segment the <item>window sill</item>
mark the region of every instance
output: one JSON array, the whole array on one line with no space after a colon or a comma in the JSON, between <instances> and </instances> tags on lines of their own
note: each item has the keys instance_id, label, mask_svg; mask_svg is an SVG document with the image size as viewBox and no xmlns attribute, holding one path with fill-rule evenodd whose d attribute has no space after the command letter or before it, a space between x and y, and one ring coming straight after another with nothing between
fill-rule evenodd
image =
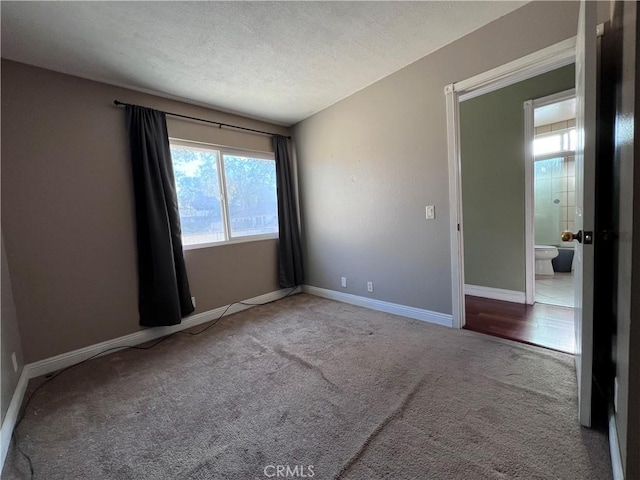
<instances>
[{"instance_id":1,"label":"window sill","mask_svg":"<svg viewBox=\"0 0 640 480\"><path fill-rule=\"evenodd\" d=\"M270 234L251 236L235 238L234 239L217 242L203 243L187 245L183 245L183 251L191 250L214 247L223 246L232 244L247 243L268 240L278 239L279 235L276 233L274 234Z\"/></svg>"}]
</instances>

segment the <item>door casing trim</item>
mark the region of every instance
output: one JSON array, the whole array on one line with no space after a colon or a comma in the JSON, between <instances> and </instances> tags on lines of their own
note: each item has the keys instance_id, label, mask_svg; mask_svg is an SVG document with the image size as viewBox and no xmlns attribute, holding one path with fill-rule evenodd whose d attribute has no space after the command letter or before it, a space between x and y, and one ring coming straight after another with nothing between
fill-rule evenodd
<instances>
[{"instance_id":1,"label":"door casing trim","mask_svg":"<svg viewBox=\"0 0 640 480\"><path fill-rule=\"evenodd\" d=\"M450 219L451 272L452 300L452 324L454 328L462 328L465 324L464 286L464 255L463 234L464 230L462 208L461 169L459 106L460 102L536 76L575 62L576 36L465 80L445 86L447 138L448 151Z\"/></svg>"}]
</instances>

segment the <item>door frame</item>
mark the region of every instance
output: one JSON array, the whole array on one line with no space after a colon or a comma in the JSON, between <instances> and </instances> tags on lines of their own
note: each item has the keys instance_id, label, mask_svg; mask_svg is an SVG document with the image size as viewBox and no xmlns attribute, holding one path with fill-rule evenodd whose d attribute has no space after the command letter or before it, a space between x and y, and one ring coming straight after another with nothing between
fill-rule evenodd
<instances>
[{"instance_id":1,"label":"door frame","mask_svg":"<svg viewBox=\"0 0 640 480\"><path fill-rule=\"evenodd\" d=\"M467 79L445 86L447 138L448 154L451 270L452 304L452 327L461 329L465 324L464 259L461 175L460 130L459 117L459 102L467 100L551 71L575 62L576 36L570 38L508 63ZM601 23L596 31L599 37L604 29Z\"/></svg>"},{"instance_id":2,"label":"door frame","mask_svg":"<svg viewBox=\"0 0 640 480\"><path fill-rule=\"evenodd\" d=\"M445 86L447 123L449 182L451 254L452 296L452 323L455 328L462 328L465 324L464 264L464 232L462 206L461 161L459 107L460 102L473 98L548 72L575 62L575 52L576 38L574 37L463 81Z\"/></svg>"},{"instance_id":3,"label":"door frame","mask_svg":"<svg viewBox=\"0 0 640 480\"><path fill-rule=\"evenodd\" d=\"M536 108L574 98L576 93L575 88L524 102L524 121L525 163L525 290L526 303L530 305L535 304L535 233L534 210L534 167L535 159L532 147L535 135L534 114Z\"/></svg>"}]
</instances>

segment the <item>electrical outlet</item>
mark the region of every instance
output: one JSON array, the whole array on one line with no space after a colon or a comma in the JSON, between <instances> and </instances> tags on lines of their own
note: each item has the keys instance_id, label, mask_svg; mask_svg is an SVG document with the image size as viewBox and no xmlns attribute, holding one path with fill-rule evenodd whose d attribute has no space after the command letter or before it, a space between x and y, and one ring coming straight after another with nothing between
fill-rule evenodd
<instances>
[{"instance_id":1,"label":"electrical outlet","mask_svg":"<svg viewBox=\"0 0 640 480\"><path fill-rule=\"evenodd\" d=\"M435 217L435 206L431 205L432 206L427 206L425 207L426 211L426 219L434 219Z\"/></svg>"},{"instance_id":2,"label":"electrical outlet","mask_svg":"<svg viewBox=\"0 0 640 480\"><path fill-rule=\"evenodd\" d=\"M197 297L193 296L191 298L192 303L194 308L196 308L196 298Z\"/></svg>"},{"instance_id":3,"label":"electrical outlet","mask_svg":"<svg viewBox=\"0 0 640 480\"><path fill-rule=\"evenodd\" d=\"M12 362L13 364L14 372L17 372L18 370L18 365L16 355L14 351L11 355Z\"/></svg>"},{"instance_id":4,"label":"electrical outlet","mask_svg":"<svg viewBox=\"0 0 640 480\"><path fill-rule=\"evenodd\" d=\"M367 283L367 290L368 292L372 292L374 291L373 282L369 281Z\"/></svg>"},{"instance_id":5,"label":"electrical outlet","mask_svg":"<svg viewBox=\"0 0 640 480\"><path fill-rule=\"evenodd\" d=\"M345 277L341 277L341 287L346 288L347 286L347 278Z\"/></svg>"}]
</instances>

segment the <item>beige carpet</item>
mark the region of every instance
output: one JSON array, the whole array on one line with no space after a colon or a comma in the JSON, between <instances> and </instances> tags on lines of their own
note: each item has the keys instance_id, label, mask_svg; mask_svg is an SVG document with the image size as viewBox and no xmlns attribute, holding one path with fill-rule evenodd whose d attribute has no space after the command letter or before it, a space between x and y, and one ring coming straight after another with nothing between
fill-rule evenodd
<instances>
[{"instance_id":1,"label":"beige carpet","mask_svg":"<svg viewBox=\"0 0 640 480\"><path fill-rule=\"evenodd\" d=\"M21 448L32 457L36 479L273 479L279 464L317 479L554 479L608 479L611 471L606 435L577 426L574 364L571 356L496 339L472 332L454 330L301 294L230 316L199 337L178 335L149 351L128 350L102 357L65 372L37 392L18 431ZM2 478L28 478L28 465L12 445Z\"/></svg>"}]
</instances>

